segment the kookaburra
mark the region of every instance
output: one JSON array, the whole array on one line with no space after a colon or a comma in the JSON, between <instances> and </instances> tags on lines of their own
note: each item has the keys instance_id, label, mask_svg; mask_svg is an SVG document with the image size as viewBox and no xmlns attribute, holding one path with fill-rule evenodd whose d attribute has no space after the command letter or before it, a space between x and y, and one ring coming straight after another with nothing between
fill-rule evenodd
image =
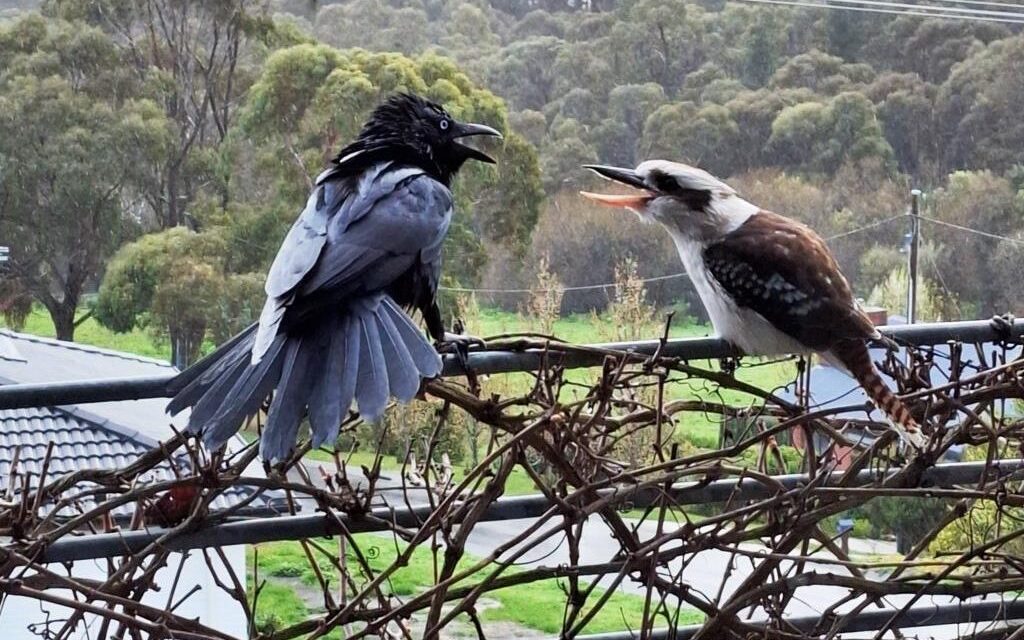
<instances>
[{"instance_id":1,"label":"kookaburra","mask_svg":"<svg viewBox=\"0 0 1024 640\"><path fill-rule=\"evenodd\" d=\"M631 209L644 221L657 221L669 232L717 333L748 355L819 352L829 362L845 368L860 384L874 403L893 420L906 440L919 445L922 433L908 410L882 380L869 354L868 341L881 336L855 300L850 287L822 238L802 223L762 209L738 196L734 189L702 169L674 162L653 160L641 163L635 170L596 165L585 165L603 177L639 190L626 196L582 192L585 197L605 205Z\"/></svg>"}]
</instances>

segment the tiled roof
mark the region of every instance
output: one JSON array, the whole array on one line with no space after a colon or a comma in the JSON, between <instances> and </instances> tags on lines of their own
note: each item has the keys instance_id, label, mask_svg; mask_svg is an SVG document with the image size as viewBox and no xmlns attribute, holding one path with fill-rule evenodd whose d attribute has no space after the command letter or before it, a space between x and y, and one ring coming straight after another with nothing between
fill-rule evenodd
<instances>
[{"instance_id":1,"label":"tiled roof","mask_svg":"<svg viewBox=\"0 0 1024 640\"><path fill-rule=\"evenodd\" d=\"M47 472L48 480L82 469L109 470L125 468L147 451L149 447L59 409L45 407L32 409L0 410L0 486L7 487L14 460L17 454L16 482L14 486L20 488L22 480L29 473L30 487L38 486L48 447L53 442L53 449ZM212 510L222 510L238 503L250 493L250 488L240 487L230 489L217 497L211 505ZM169 462L164 462L139 478L146 484L173 480L175 475ZM279 500L274 495L256 500L239 514L277 512ZM118 518L128 519L135 508L133 504L113 511ZM189 461L185 455L175 459L179 469L187 473ZM80 509L88 509L96 505L90 498L80 504ZM78 509L67 509L61 515L71 516L78 513ZM75 493L87 487L84 483L68 492Z\"/></svg>"},{"instance_id":2,"label":"tiled roof","mask_svg":"<svg viewBox=\"0 0 1024 640\"><path fill-rule=\"evenodd\" d=\"M31 485L36 487L49 443L55 444L47 473L49 479L80 469L115 469L127 466L159 442L173 436L172 425L182 427L187 419L187 413L173 419L165 414L166 399L142 400L0 411L0 491L8 487L12 463L17 452L18 487L25 474L30 474ZM161 375L176 371L169 363L130 354L22 334L0 329L0 384ZM252 491L246 487L226 491L210 507L216 511L236 504ZM259 512L276 511L281 501L279 495L271 494L254 500L246 510ZM168 461L155 468L141 479L146 482L163 482L176 478ZM114 513L120 517L127 517L135 507L127 505ZM187 473L188 461L183 456L176 464ZM246 475L260 474L259 465L255 464L246 471Z\"/></svg>"}]
</instances>

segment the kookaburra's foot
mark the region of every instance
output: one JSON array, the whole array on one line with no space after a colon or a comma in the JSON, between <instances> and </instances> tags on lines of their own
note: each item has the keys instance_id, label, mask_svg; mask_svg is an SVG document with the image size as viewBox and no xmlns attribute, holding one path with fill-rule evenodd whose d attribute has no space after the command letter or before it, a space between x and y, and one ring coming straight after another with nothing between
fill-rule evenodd
<instances>
[{"instance_id":1,"label":"kookaburra's foot","mask_svg":"<svg viewBox=\"0 0 1024 640\"><path fill-rule=\"evenodd\" d=\"M928 437L919 429L913 431L909 431L901 425L893 425L901 443L911 448L916 453L922 452L926 447L928 443ZM905 447L899 447L902 449Z\"/></svg>"}]
</instances>

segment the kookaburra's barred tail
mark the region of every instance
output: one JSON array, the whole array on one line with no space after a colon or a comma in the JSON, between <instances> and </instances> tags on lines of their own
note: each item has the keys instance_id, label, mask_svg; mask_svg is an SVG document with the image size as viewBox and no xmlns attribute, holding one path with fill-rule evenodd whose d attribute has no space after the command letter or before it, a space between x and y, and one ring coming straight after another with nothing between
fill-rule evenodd
<instances>
[{"instance_id":1,"label":"kookaburra's barred tail","mask_svg":"<svg viewBox=\"0 0 1024 640\"><path fill-rule=\"evenodd\" d=\"M904 403L892 392L881 377L871 358L868 346L863 340L847 339L838 342L830 349L831 355L842 364L857 381L877 407L885 413L897 427L901 427L911 441L918 441L921 436L919 426Z\"/></svg>"},{"instance_id":2,"label":"kookaburra's barred tail","mask_svg":"<svg viewBox=\"0 0 1024 640\"><path fill-rule=\"evenodd\" d=\"M271 392L275 391L260 446L261 456L267 460L283 460L294 445L301 420L308 412L314 447L334 441L354 399L363 418L373 421L382 415L390 396L407 403L418 393L422 378L436 377L441 371L441 359L424 335L388 295L378 294L354 301L306 331L277 334L260 361L252 363L251 352L256 333L255 325L182 374L179 390L167 408L172 415L191 405L188 431L202 435L204 442L213 449L222 446L238 429L244 420L255 414Z\"/></svg>"}]
</instances>

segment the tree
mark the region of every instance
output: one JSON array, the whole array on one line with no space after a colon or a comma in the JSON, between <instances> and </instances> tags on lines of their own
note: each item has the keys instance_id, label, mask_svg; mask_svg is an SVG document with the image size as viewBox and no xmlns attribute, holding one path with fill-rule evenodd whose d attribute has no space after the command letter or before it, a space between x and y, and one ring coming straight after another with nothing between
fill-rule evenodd
<instances>
[{"instance_id":1,"label":"tree","mask_svg":"<svg viewBox=\"0 0 1024 640\"><path fill-rule=\"evenodd\" d=\"M804 87L824 95L831 95L852 89L857 85L870 82L875 74L868 64L852 64L844 62L842 58L815 50L792 57L775 72L768 86L775 88L793 88Z\"/></svg>"},{"instance_id":2,"label":"tree","mask_svg":"<svg viewBox=\"0 0 1024 640\"><path fill-rule=\"evenodd\" d=\"M217 0L209 2L182 2L178 0L48 0L44 7L48 15L88 21L107 32L122 54L121 63L133 71L137 80L157 89L157 98L171 124L172 144L163 155L163 163L154 170L154 187L143 193L161 229L184 223L186 211L199 192L201 184L226 176L211 175L211 151L223 142L232 126L239 99L249 82L243 57L252 36L264 37L272 26L262 13L258 0ZM222 197L226 199L227 185L221 184Z\"/></svg>"},{"instance_id":3,"label":"tree","mask_svg":"<svg viewBox=\"0 0 1024 640\"><path fill-rule=\"evenodd\" d=\"M690 103L678 103L662 106L649 117L645 125L640 155L649 158L672 158L696 164L718 175L729 176L735 169L734 159L743 150L739 129L726 108L718 105L710 105L699 108Z\"/></svg>"},{"instance_id":4,"label":"tree","mask_svg":"<svg viewBox=\"0 0 1024 640\"><path fill-rule=\"evenodd\" d=\"M956 229L933 225L927 230L932 238L944 247L937 261L941 265L956 265L956 268L945 269L943 275L944 282L964 306L967 317L984 317L1007 311L1007 305L1017 303L1006 299L1007 274L1014 274L1000 269L1000 261L991 259L999 248L997 241ZM987 171L979 172L962 171L950 175L945 186L928 195L926 201L926 214L941 221L972 228L998 235L1013 236L1024 227L1024 209L1009 180Z\"/></svg>"},{"instance_id":5,"label":"tree","mask_svg":"<svg viewBox=\"0 0 1024 640\"><path fill-rule=\"evenodd\" d=\"M994 42L976 53L955 68L947 81L941 86L937 100L937 118L946 126L941 133L946 153L944 165L947 169L988 169L1003 171L1024 160L1024 123L1019 116L1017 107L1024 98L1024 79L1016 71L1024 62L1024 36L1015 36Z\"/></svg>"},{"instance_id":6,"label":"tree","mask_svg":"<svg viewBox=\"0 0 1024 640\"><path fill-rule=\"evenodd\" d=\"M838 95L827 102L808 102L783 109L772 124L772 134L767 146L776 156L781 166L802 170L832 174L847 162L855 162L870 158L877 158L890 163L893 151L883 135L872 105L862 94L849 92Z\"/></svg>"},{"instance_id":7,"label":"tree","mask_svg":"<svg viewBox=\"0 0 1024 640\"><path fill-rule=\"evenodd\" d=\"M112 41L100 31L77 22L49 21L31 15L0 32L0 55L6 63L0 79L0 235L13 249L8 269L21 288L49 311L59 340L73 340L76 311L85 288L99 277L106 260L135 229L132 198L149 187L150 169L170 147L169 123L153 101L140 96L143 89L124 73L124 60Z\"/></svg>"},{"instance_id":8,"label":"tree","mask_svg":"<svg viewBox=\"0 0 1024 640\"><path fill-rule=\"evenodd\" d=\"M901 264L893 269L872 291L868 299L869 304L886 308L890 313L907 313L909 279L907 266ZM918 322L940 322L954 317L951 312L955 312L955 302L943 294L938 284L928 277L918 276L918 282L915 315Z\"/></svg>"},{"instance_id":9,"label":"tree","mask_svg":"<svg viewBox=\"0 0 1024 640\"><path fill-rule=\"evenodd\" d=\"M196 233L180 227L145 236L123 247L111 261L98 295L94 311L98 322L114 331L127 332L137 327L148 329L155 338L169 340L172 346L172 362L179 367L185 367L197 359L203 342L210 332L216 340L224 340L257 319L263 301L262 274L227 274L224 269L224 257L229 251L223 236L216 233Z\"/></svg>"}]
</instances>

